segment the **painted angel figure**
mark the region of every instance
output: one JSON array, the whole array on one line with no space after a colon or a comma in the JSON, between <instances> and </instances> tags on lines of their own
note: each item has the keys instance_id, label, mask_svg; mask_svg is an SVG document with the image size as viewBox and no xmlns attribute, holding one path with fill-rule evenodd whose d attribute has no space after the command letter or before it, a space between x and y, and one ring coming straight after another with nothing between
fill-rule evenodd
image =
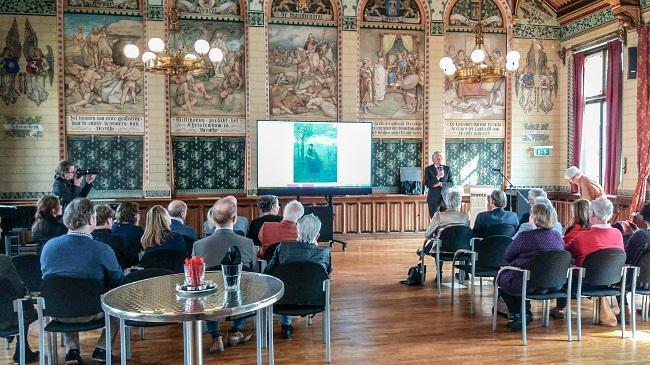
<instances>
[{"instance_id":1,"label":"painted angel figure","mask_svg":"<svg viewBox=\"0 0 650 365\"><path fill-rule=\"evenodd\" d=\"M0 55L0 98L4 101L6 105L14 104L20 94L16 84L16 77L20 70L19 61L21 53L21 47L19 39L18 28L16 19L15 18L6 38L6 44Z\"/></svg>"},{"instance_id":2,"label":"painted angel figure","mask_svg":"<svg viewBox=\"0 0 650 365\"><path fill-rule=\"evenodd\" d=\"M534 101L532 96L534 87L535 85L534 74L528 66L525 66L522 73L517 75L516 89L519 99L519 103L522 108L525 112L530 112L533 108Z\"/></svg>"},{"instance_id":3,"label":"painted angel figure","mask_svg":"<svg viewBox=\"0 0 650 365\"><path fill-rule=\"evenodd\" d=\"M543 72L539 77L540 99L538 107L543 111L547 113L552 110L554 106L553 100L554 92L556 95L557 85L557 66L553 64L554 70L552 71L550 67L546 66Z\"/></svg>"},{"instance_id":4,"label":"painted angel figure","mask_svg":"<svg viewBox=\"0 0 650 365\"><path fill-rule=\"evenodd\" d=\"M45 89L47 79L52 87L54 78L53 57L53 51L51 47L47 45L47 56L43 53L42 49L38 47L38 39L27 18L25 25L25 39L23 43L23 53L26 60L27 84L25 91L29 99L33 101L38 105L47 100L49 94Z\"/></svg>"}]
</instances>

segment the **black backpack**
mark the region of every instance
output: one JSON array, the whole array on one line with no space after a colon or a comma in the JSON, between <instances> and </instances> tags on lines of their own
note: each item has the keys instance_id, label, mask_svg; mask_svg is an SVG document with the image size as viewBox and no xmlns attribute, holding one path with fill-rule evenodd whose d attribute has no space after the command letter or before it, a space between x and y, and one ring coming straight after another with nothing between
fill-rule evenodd
<instances>
[{"instance_id":1,"label":"black backpack","mask_svg":"<svg viewBox=\"0 0 650 365\"><path fill-rule=\"evenodd\" d=\"M422 272L420 264L409 268L406 280L401 280L400 283L411 286L420 286L422 285L421 280L422 282ZM425 264L424 268L425 274L426 272L426 266Z\"/></svg>"}]
</instances>

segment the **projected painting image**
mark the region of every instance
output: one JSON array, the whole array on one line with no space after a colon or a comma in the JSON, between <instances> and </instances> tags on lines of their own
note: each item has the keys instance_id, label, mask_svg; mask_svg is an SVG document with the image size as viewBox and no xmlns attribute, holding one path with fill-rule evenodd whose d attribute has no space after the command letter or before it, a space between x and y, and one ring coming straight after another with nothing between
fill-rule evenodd
<instances>
[{"instance_id":1,"label":"projected painting image","mask_svg":"<svg viewBox=\"0 0 650 365\"><path fill-rule=\"evenodd\" d=\"M337 181L337 131L336 127L330 124L320 123L300 123L294 125L294 182L299 183L324 183Z\"/></svg>"}]
</instances>

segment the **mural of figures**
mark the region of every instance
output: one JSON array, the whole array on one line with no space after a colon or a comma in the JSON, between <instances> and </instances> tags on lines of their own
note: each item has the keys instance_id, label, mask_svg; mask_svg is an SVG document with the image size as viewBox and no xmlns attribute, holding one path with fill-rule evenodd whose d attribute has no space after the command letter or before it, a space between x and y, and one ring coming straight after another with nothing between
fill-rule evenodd
<instances>
[{"instance_id":1,"label":"mural of figures","mask_svg":"<svg viewBox=\"0 0 650 365\"><path fill-rule=\"evenodd\" d=\"M452 77L445 77L444 94L444 119L505 119L505 78L494 82L488 82L473 84L463 84L454 82ZM453 59L456 67L462 67L470 63L470 55L475 45L475 38L473 33L448 33L445 37L445 45L446 55ZM505 63L506 45L506 36L501 34L485 34L484 40L487 51L486 64L502 65Z\"/></svg>"},{"instance_id":2,"label":"mural of figures","mask_svg":"<svg viewBox=\"0 0 650 365\"><path fill-rule=\"evenodd\" d=\"M333 27L271 24L269 28L268 50L269 68L270 96L269 100L271 115L275 117L292 118L323 118L328 119L337 118L338 52L337 29Z\"/></svg>"},{"instance_id":3,"label":"mural of figures","mask_svg":"<svg viewBox=\"0 0 650 365\"><path fill-rule=\"evenodd\" d=\"M524 24L547 25L557 26L558 25L554 11L547 6L542 0L521 0L517 6L518 23Z\"/></svg>"},{"instance_id":4,"label":"mural of figures","mask_svg":"<svg viewBox=\"0 0 650 365\"><path fill-rule=\"evenodd\" d=\"M25 21L25 27L21 43L17 19L15 17L5 39L5 44L0 55L0 97L6 105L15 104L20 95L24 95L38 106L48 99L49 93L46 89L52 88L54 81L54 57L52 48L48 44L43 47L46 51L39 47L38 37L27 17ZM24 66L21 66L21 57L24 57Z\"/></svg>"},{"instance_id":5,"label":"mural of figures","mask_svg":"<svg viewBox=\"0 0 650 365\"><path fill-rule=\"evenodd\" d=\"M373 22L397 22L418 24L421 20L420 11L415 0L369 0L364 10L364 21Z\"/></svg>"},{"instance_id":6,"label":"mural of figures","mask_svg":"<svg viewBox=\"0 0 650 365\"><path fill-rule=\"evenodd\" d=\"M180 23L180 36L177 40L177 47L184 47L191 50L196 39L203 39L209 42L211 46L222 50L224 56L222 61L213 63L206 57L207 71L202 74L198 74L172 77L170 90L172 110L172 115L190 115L213 116L219 115L240 116L245 116L246 84L244 78L245 63L244 32L243 22L236 22L193 20L185 20Z\"/></svg>"},{"instance_id":7,"label":"mural of figures","mask_svg":"<svg viewBox=\"0 0 650 365\"><path fill-rule=\"evenodd\" d=\"M449 19L449 24L452 26L473 26L477 21L481 20L486 27L503 27L504 23L498 7L493 1L489 0L482 1L482 6L480 0L458 0L453 7ZM481 12L479 15L479 7Z\"/></svg>"},{"instance_id":8,"label":"mural of figures","mask_svg":"<svg viewBox=\"0 0 650 365\"><path fill-rule=\"evenodd\" d=\"M177 0L176 3L177 8L180 12L191 13L211 14L234 15L240 15L240 6L238 1L222 0Z\"/></svg>"},{"instance_id":9,"label":"mural of figures","mask_svg":"<svg viewBox=\"0 0 650 365\"><path fill-rule=\"evenodd\" d=\"M543 43L537 40L532 40L526 56L525 62L520 62L521 65L515 76L515 90L518 102L520 106L525 113L531 113L534 108L537 112L541 111L548 114L554 107L558 89L558 68L557 64L550 64L546 50Z\"/></svg>"},{"instance_id":10,"label":"mural of figures","mask_svg":"<svg viewBox=\"0 0 650 365\"><path fill-rule=\"evenodd\" d=\"M272 16L276 18L285 18L319 20L333 20L333 14L332 5L330 0L277 0L273 2L272 9Z\"/></svg>"},{"instance_id":11,"label":"mural of figures","mask_svg":"<svg viewBox=\"0 0 650 365\"><path fill-rule=\"evenodd\" d=\"M143 48L143 32L141 19L137 17L66 13L64 19L65 90L67 114L139 114L143 112L143 72L138 60L128 60L123 53L124 46L131 43Z\"/></svg>"},{"instance_id":12,"label":"mural of figures","mask_svg":"<svg viewBox=\"0 0 650 365\"><path fill-rule=\"evenodd\" d=\"M361 59L359 67L359 75L360 105L361 118L416 119L423 119L425 73L424 63L423 34L419 32L379 30L375 29L361 29Z\"/></svg>"},{"instance_id":13,"label":"mural of figures","mask_svg":"<svg viewBox=\"0 0 650 365\"><path fill-rule=\"evenodd\" d=\"M68 0L67 5L72 7L105 8L135 10L139 9L139 0Z\"/></svg>"}]
</instances>

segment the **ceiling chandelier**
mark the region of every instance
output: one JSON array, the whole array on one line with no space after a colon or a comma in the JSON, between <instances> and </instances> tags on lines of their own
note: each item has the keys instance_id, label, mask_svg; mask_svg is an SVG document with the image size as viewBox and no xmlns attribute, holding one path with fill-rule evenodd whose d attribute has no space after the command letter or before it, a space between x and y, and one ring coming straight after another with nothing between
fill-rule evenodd
<instances>
[{"instance_id":1,"label":"ceiling chandelier","mask_svg":"<svg viewBox=\"0 0 650 365\"><path fill-rule=\"evenodd\" d=\"M475 45L470 55L470 59L458 60L458 66L451 57L447 56L440 60L439 65L445 75L452 77L454 81L462 83L470 83L493 82L503 78L507 71L513 71L519 68L520 53L514 50L507 53L505 62L502 66L503 58L495 58L486 48L484 42L484 33L483 28L485 24L482 18L482 1L479 1L479 10L478 8L479 20L473 26L473 31L475 35ZM486 57L488 62L486 63Z\"/></svg>"},{"instance_id":2,"label":"ceiling chandelier","mask_svg":"<svg viewBox=\"0 0 650 365\"><path fill-rule=\"evenodd\" d=\"M194 52L184 47L176 48L179 43L179 14L175 5L175 1L171 1L171 5L167 13L167 17L169 25L170 39L169 44L165 45L164 41L160 38L152 38L147 41L148 50L143 53L141 58L144 70L151 73L171 76L191 74L200 74L207 71L206 56L211 62L218 63L223 61L224 55L223 51L219 48L211 48L209 42L203 39L198 39L194 44ZM124 53L127 58L132 59L137 59L140 54L140 50L135 44L129 44L124 47Z\"/></svg>"}]
</instances>

